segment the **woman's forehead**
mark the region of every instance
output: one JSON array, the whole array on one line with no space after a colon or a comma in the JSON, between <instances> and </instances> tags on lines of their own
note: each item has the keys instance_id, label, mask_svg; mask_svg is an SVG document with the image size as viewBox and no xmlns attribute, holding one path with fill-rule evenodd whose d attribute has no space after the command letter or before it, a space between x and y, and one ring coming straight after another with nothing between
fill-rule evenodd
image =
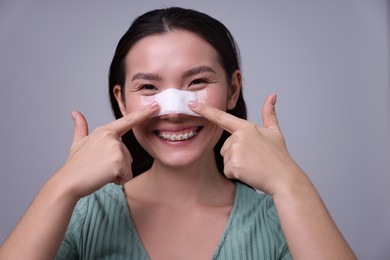
<instances>
[{"instance_id":1,"label":"woman's forehead","mask_svg":"<svg viewBox=\"0 0 390 260\"><path fill-rule=\"evenodd\" d=\"M156 73L170 69L175 69L179 71L187 70L199 66L208 66L212 68L220 66L220 64L217 51L205 40L196 34L185 30L175 30L160 34L154 34L140 39L129 51L125 60L126 70L126 74L131 73L138 73L141 71L145 73Z\"/></svg>"}]
</instances>

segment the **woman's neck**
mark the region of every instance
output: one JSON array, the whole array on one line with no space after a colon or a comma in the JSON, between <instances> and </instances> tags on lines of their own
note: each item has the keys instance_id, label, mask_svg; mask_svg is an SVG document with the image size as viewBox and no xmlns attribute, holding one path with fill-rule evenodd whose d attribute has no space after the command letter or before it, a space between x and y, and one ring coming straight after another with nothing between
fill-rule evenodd
<instances>
[{"instance_id":1,"label":"woman's neck","mask_svg":"<svg viewBox=\"0 0 390 260\"><path fill-rule=\"evenodd\" d=\"M199 162L183 167L170 167L159 162L155 161L150 169L133 180L129 182L129 186L131 186L132 194L136 195L137 190L144 199L158 203L170 204L173 206L192 206L196 204L215 206L227 203L231 203L231 197L234 196L234 184L219 172L214 159L207 162Z\"/></svg>"}]
</instances>

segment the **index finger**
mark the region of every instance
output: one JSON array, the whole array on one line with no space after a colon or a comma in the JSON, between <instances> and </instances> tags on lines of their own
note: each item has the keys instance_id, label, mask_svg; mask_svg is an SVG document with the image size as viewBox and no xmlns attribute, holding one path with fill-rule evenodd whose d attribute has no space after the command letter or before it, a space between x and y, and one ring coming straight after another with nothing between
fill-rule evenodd
<instances>
[{"instance_id":1,"label":"index finger","mask_svg":"<svg viewBox=\"0 0 390 260\"><path fill-rule=\"evenodd\" d=\"M205 104L199 103L195 104L193 103L189 103L189 106L191 110L192 110L201 116L216 124L225 130L231 133L231 134L240 128L246 121L247 120L242 119L211 106Z\"/></svg>"},{"instance_id":2,"label":"index finger","mask_svg":"<svg viewBox=\"0 0 390 260\"><path fill-rule=\"evenodd\" d=\"M123 116L123 117L116 120L106 125L107 128L115 132L120 137L122 136L136 125L149 118L158 110L158 106L157 102L154 102L149 105L145 106L138 110Z\"/></svg>"}]
</instances>

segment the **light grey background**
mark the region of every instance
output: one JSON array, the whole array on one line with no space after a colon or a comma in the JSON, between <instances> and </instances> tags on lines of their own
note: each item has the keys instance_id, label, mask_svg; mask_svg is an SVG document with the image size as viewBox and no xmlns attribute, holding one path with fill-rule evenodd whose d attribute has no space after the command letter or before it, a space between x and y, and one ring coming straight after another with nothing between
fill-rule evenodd
<instances>
[{"instance_id":1,"label":"light grey background","mask_svg":"<svg viewBox=\"0 0 390 260\"><path fill-rule=\"evenodd\" d=\"M339 227L360 259L388 259L390 254L390 204L388 190L390 182L390 158L389 17L390 3L384 0L364 0L224 1L80 1L44 1L0 0L0 153L0 242L5 239L42 185L64 163L71 141L73 128L70 111L74 109L81 110L86 116L92 129L113 119L109 106L106 90L108 69L116 44L134 17L152 8L176 5L197 9L208 13L225 23L235 35L242 52L245 94L248 102L250 120L260 123L260 111L264 98L271 92L278 93L277 113L291 153L315 184Z\"/></svg>"}]
</instances>

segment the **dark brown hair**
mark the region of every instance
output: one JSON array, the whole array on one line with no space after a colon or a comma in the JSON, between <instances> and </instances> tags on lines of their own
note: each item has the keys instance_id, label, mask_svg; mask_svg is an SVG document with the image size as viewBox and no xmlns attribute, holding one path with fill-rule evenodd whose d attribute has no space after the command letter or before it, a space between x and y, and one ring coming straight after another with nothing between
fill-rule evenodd
<instances>
[{"instance_id":1,"label":"dark brown hair","mask_svg":"<svg viewBox=\"0 0 390 260\"><path fill-rule=\"evenodd\" d=\"M125 57L134 44L139 40L150 35L160 34L174 30L186 30L196 34L213 46L218 53L220 62L226 74L227 82L231 82L233 74L236 70L240 70L240 60L238 48L233 37L229 31L222 23L208 15L194 10L175 7L155 10L145 13L134 20L127 32L123 35L118 44L110 67L109 76L109 93L112 109L116 118L123 117L113 91L115 85L121 85L122 97L124 97L125 73ZM122 137L122 140L129 150L133 158L132 168L134 177L138 175L150 168L153 162L153 158L143 149L134 136L131 130ZM223 174L223 159L220 154L220 150L224 142L230 135L228 132L224 131L214 149L215 158L219 171ZM240 94L235 108L226 112L241 118L246 119L247 115L245 102L242 95L242 90L240 90Z\"/></svg>"}]
</instances>

